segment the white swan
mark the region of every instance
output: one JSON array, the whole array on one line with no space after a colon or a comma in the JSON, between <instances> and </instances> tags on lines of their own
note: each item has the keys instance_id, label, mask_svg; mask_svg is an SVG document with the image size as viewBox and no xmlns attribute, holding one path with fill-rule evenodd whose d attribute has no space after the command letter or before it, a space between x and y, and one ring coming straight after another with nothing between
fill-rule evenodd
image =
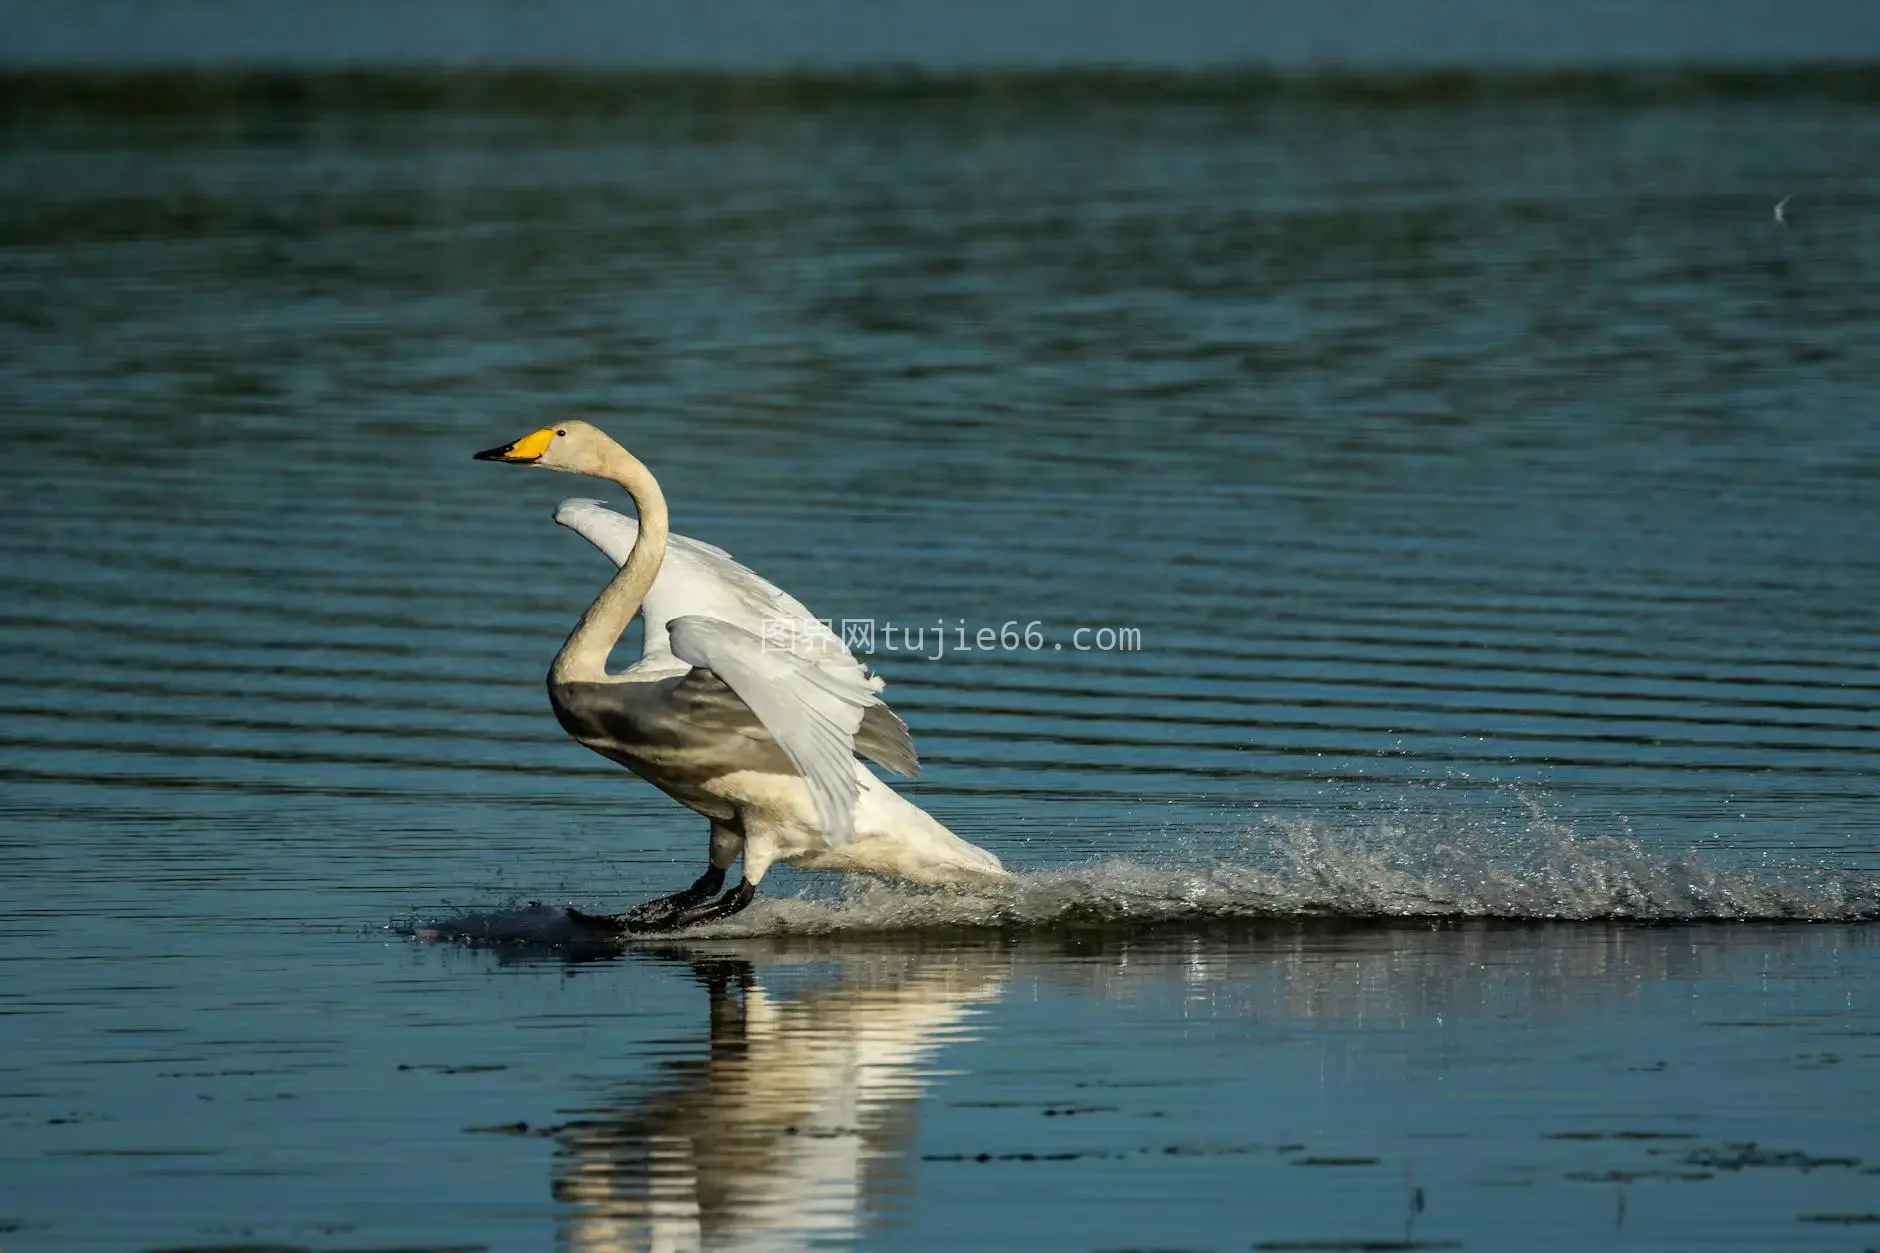
<instances>
[{"instance_id":1,"label":"white swan","mask_svg":"<svg viewBox=\"0 0 1880 1253\"><path fill-rule=\"evenodd\" d=\"M669 534L667 505L652 472L612 439L588 423L569 420L474 456L612 479L628 491L639 515L638 524L593 501L565 501L556 516L621 563L619 571L581 618L553 661L547 681L551 704L563 728L579 742L624 766L711 821L708 870L689 888L609 919L569 911L580 920L624 931L668 929L730 915L749 903L768 868L777 861L811 869L871 872L935 885L985 882L1008 877L996 856L961 839L882 782L857 759L858 752L890 770L913 775L919 766L905 726L878 696L882 685L800 603L709 544ZM642 660L619 674L608 674L606 660L633 617L645 608L645 641ZM728 867L742 854L742 882L714 902Z\"/></svg>"}]
</instances>

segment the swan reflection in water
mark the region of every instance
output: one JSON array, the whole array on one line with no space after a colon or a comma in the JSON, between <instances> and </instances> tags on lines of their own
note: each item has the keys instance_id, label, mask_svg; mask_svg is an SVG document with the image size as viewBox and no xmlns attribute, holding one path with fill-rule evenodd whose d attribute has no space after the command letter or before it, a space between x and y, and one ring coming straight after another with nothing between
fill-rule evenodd
<instances>
[{"instance_id":1,"label":"swan reflection in water","mask_svg":"<svg viewBox=\"0 0 1880 1253\"><path fill-rule=\"evenodd\" d=\"M916 1104L945 1045L972 1036L976 1009L1001 995L1008 966L997 954L850 954L839 958L839 978L819 986L783 993L767 990L753 962L736 956L692 953L689 960L710 1001L709 1044L704 1058L669 1063L677 1081L648 1093L641 1087L617 1108L604 1108L561 1128L554 1170L556 1197L569 1210L562 1229L564 1245L588 1253L688 1253L692 1251L805 1248L856 1235L891 1177L905 1173Z\"/></svg>"}]
</instances>

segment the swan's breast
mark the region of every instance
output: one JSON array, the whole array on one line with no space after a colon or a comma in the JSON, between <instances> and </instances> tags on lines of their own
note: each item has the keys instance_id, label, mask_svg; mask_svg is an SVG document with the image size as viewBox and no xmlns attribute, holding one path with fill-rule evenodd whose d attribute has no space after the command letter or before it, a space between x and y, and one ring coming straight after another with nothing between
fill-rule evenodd
<instances>
[{"instance_id":1,"label":"swan's breast","mask_svg":"<svg viewBox=\"0 0 1880 1253\"><path fill-rule=\"evenodd\" d=\"M590 749L621 764L694 809L729 819L721 790L710 785L733 774L797 775L792 763L747 706L709 672L694 671L689 674L647 681L580 682L549 685L551 704L566 733Z\"/></svg>"}]
</instances>

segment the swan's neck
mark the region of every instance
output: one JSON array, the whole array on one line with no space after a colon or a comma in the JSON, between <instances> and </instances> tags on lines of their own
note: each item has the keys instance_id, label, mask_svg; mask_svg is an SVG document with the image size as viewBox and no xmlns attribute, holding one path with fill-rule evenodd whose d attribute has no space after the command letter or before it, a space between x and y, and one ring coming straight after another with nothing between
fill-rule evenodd
<instances>
[{"instance_id":1,"label":"swan's neck","mask_svg":"<svg viewBox=\"0 0 1880 1253\"><path fill-rule=\"evenodd\" d=\"M551 684L604 681L609 655L642 603L662 564L668 542L668 512L662 491L651 472L637 458L611 442L596 475L617 481L631 496L638 514L638 535L625 563L581 618L555 658L549 675Z\"/></svg>"}]
</instances>

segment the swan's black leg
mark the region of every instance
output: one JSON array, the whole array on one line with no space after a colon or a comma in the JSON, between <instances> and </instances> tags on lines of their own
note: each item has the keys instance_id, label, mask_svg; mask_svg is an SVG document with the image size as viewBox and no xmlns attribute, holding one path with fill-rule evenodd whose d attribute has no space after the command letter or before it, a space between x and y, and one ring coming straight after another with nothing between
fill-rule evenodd
<instances>
[{"instance_id":1,"label":"swan's black leg","mask_svg":"<svg viewBox=\"0 0 1880 1253\"><path fill-rule=\"evenodd\" d=\"M726 871L712 866L689 887L677 893L647 901L624 914L616 915L593 915L569 906L566 911L569 918L580 924L613 933L627 933L666 930L685 924L672 921L675 917L708 901L722 887Z\"/></svg>"}]
</instances>

